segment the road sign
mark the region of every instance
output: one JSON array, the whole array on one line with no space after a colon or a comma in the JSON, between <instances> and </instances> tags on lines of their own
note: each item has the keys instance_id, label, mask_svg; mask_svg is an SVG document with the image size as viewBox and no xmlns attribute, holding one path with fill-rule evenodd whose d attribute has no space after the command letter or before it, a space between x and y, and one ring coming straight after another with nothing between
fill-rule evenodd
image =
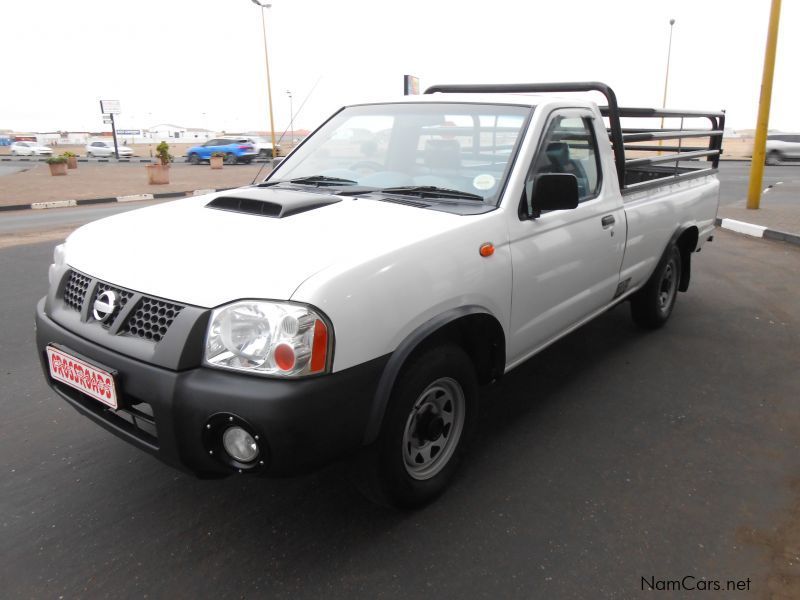
<instances>
[{"instance_id":1,"label":"road sign","mask_svg":"<svg viewBox=\"0 0 800 600\"><path fill-rule=\"evenodd\" d=\"M121 112L120 107L120 102L117 100L100 100L101 113L106 114L118 114Z\"/></svg>"},{"instance_id":2,"label":"road sign","mask_svg":"<svg viewBox=\"0 0 800 600\"><path fill-rule=\"evenodd\" d=\"M110 116L104 116L103 119L103 123L108 124L112 123L112 120Z\"/></svg>"},{"instance_id":3,"label":"road sign","mask_svg":"<svg viewBox=\"0 0 800 600\"><path fill-rule=\"evenodd\" d=\"M419 78L415 76L409 75L404 75L404 95L419 95Z\"/></svg>"},{"instance_id":4,"label":"road sign","mask_svg":"<svg viewBox=\"0 0 800 600\"><path fill-rule=\"evenodd\" d=\"M139 135L141 134L141 130L123 130L117 129L117 134L122 135Z\"/></svg>"}]
</instances>

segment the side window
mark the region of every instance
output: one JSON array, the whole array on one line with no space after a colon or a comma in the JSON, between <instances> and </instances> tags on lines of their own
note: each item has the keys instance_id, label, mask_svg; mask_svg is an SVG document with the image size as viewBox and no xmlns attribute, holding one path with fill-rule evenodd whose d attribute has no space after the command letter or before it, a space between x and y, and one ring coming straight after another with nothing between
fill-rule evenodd
<instances>
[{"instance_id":1,"label":"side window","mask_svg":"<svg viewBox=\"0 0 800 600\"><path fill-rule=\"evenodd\" d=\"M591 118L557 115L551 120L528 177L528 181L532 181L537 175L549 173L560 173L573 174L577 178L580 202L595 198L601 189L601 170L597 145Z\"/></svg>"}]
</instances>

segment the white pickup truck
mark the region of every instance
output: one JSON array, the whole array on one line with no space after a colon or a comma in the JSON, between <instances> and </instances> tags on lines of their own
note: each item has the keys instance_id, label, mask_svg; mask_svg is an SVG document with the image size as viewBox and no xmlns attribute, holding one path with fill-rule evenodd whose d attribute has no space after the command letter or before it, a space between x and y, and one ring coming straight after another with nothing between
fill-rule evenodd
<instances>
[{"instance_id":1,"label":"white pickup truck","mask_svg":"<svg viewBox=\"0 0 800 600\"><path fill-rule=\"evenodd\" d=\"M236 473L287 474L349 456L364 470L360 482L373 496L407 508L422 505L438 495L451 479L477 418L478 390L617 303L629 300L634 321L646 328L661 327L670 317L678 292L688 289L692 255L711 239L718 205L718 165L725 114L618 107L612 89L598 83L434 87L421 96L344 107L327 120L262 182L239 189L175 201L113 216L81 227L55 250L48 295L36 306L37 344L45 376L55 392L80 412L127 441L173 465L207 478ZM574 96L574 92L603 93L607 107ZM681 125L653 131L659 116ZM639 120L643 125L623 129L622 120ZM684 128L698 120L709 127Z\"/></svg>"}]
</instances>

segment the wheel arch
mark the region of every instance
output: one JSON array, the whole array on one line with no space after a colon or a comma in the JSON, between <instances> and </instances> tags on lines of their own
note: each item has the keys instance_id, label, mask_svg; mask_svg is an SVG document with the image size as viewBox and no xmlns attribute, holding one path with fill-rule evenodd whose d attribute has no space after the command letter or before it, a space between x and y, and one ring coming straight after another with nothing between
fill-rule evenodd
<instances>
[{"instance_id":1,"label":"wheel arch","mask_svg":"<svg viewBox=\"0 0 800 600\"><path fill-rule=\"evenodd\" d=\"M448 341L455 342L465 351L475 366L478 383L484 384L499 378L503 374L505 366L505 334L498 319L484 308L476 305L471 305L451 309L429 320L410 333L398 346L391 356L383 371L376 390L364 438L364 445L374 442L380 433L384 416L395 382L410 358L418 352L436 344Z\"/></svg>"},{"instance_id":2,"label":"wheel arch","mask_svg":"<svg viewBox=\"0 0 800 600\"><path fill-rule=\"evenodd\" d=\"M697 247L699 236L699 231L696 226L692 225L679 229L675 234L671 242L677 246L681 255L681 273L678 290L685 293L688 290L691 276L691 256Z\"/></svg>"}]
</instances>

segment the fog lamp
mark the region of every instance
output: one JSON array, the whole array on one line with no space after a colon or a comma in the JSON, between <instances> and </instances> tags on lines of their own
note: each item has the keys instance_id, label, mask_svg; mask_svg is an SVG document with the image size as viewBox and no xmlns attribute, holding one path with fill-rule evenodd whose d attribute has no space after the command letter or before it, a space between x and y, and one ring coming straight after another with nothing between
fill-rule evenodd
<instances>
[{"instance_id":1,"label":"fog lamp","mask_svg":"<svg viewBox=\"0 0 800 600\"><path fill-rule=\"evenodd\" d=\"M249 463L256 459L259 453L258 445L253 436L244 429L237 426L232 426L225 430L222 436L222 441L225 451L235 460L242 463Z\"/></svg>"}]
</instances>

